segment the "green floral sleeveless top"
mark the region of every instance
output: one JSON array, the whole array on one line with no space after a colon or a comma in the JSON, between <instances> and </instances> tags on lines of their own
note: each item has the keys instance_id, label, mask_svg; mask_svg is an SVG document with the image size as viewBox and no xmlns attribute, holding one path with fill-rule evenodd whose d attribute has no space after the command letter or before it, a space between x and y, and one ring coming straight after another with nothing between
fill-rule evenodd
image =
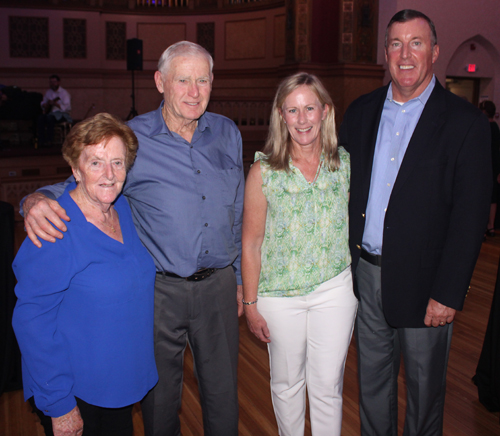
<instances>
[{"instance_id":1,"label":"green floral sleeveless top","mask_svg":"<svg viewBox=\"0 0 500 436\"><path fill-rule=\"evenodd\" d=\"M322 166L315 182L310 184L290 160L291 173L271 170L265 161L265 155L258 151L255 156L255 161L259 160L263 182L262 189L267 201L267 210L265 234L261 250L261 271L258 290L259 296L279 297L303 296L313 291L322 283L336 276L350 265L351 259L348 243L348 199L350 179L350 156L345 149L339 146L340 168L333 173Z\"/></svg>"}]
</instances>

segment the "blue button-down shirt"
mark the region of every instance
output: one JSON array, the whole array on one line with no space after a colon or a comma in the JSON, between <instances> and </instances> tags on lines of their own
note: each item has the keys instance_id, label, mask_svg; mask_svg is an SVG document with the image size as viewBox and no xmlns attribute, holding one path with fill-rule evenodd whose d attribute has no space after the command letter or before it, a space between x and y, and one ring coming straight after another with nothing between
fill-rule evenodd
<instances>
[{"instance_id":1,"label":"blue button-down shirt","mask_svg":"<svg viewBox=\"0 0 500 436\"><path fill-rule=\"evenodd\" d=\"M123 192L130 204L135 225L141 240L155 261L157 271L167 271L183 277L190 276L199 269L209 267L222 268L232 264L236 272L238 285L242 283L240 270L241 252L241 232L244 186L244 178L241 135L234 123L225 117L207 112L199 119L197 127L190 143L177 134L169 130L162 116L163 101L158 109L135 118L128 123L138 137L139 149L135 163L128 175ZM42 190L50 189L53 194L58 194L51 186Z\"/></svg>"},{"instance_id":2,"label":"blue button-down shirt","mask_svg":"<svg viewBox=\"0 0 500 436\"><path fill-rule=\"evenodd\" d=\"M382 254L384 219L393 187L395 182L408 145L427 101L435 85L435 75L423 92L417 97L404 103L393 101L392 82L389 86L380 121L377 137L373 162L369 195L366 212L366 218L362 244L363 248L367 251L374 254Z\"/></svg>"}]
</instances>

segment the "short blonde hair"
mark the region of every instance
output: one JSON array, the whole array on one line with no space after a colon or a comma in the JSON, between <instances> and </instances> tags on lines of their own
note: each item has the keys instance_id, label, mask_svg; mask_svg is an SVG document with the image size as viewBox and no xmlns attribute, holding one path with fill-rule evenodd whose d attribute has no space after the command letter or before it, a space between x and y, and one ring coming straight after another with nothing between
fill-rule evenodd
<instances>
[{"instance_id":1,"label":"short blonde hair","mask_svg":"<svg viewBox=\"0 0 500 436\"><path fill-rule=\"evenodd\" d=\"M100 113L92 117L78 123L72 128L66 138L62 147L62 154L64 158L72 168L76 168L81 154L85 146L89 146L96 145L104 141L106 143L111 139L115 137L121 139L125 146L126 152L125 166L127 171L132 167L136 157L138 146L138 140L131 128L117 117L108 113Z\"/></svg>"},{"instance_id":2,"label":"short blonde hair","mask_svg":"<svg viewBox=\"0 0 500 436\"><path fill-rule=\"evenodd\" d=\"M337 136L335 122L335 113L332 100L328 92L318 77L309 73L301 72L285 78L279 85L272 107L268 137L263 151L266 156L265 160L273 170L279 170L290 171L289 162L293 145L288 129L280 113L287 97L294 91L301 86L306 85L316 95L323 108L328 104L327 114L321 125L321 133L320 138L322 151L324 155L325 163L325 167L331 171L337 170L340 165L340 159L338 155L337 142Z\"/></svg>"}]
</instances>

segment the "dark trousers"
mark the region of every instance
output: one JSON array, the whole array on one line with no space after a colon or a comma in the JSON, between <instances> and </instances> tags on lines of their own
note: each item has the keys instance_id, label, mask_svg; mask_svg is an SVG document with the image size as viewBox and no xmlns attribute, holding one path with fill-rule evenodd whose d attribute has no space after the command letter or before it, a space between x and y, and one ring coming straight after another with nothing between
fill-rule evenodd
<instances>
[{"instance_id":1,"label":"dark trousers","mask_svg":"<svg viewBox=\"0 0 500 436\"><path fill-rule=\"evenodd\" d=\"M496 412L500 411L500 264L497 273L497 277L487 328L485 335L482 349L473 381L477 385L479 400L490 412Z\"/></svg>"},{"instance_id":2,"label":"dark trousers","mask_svg":"<svg viewBox=\"0 0 500 436\"><path fill-rule=\"evenodd\" d=\"M357 269L357 277L360 299L355 329L355 333L358 352L358 372L360 391L361 436L397 436L398 420L398 389L397 382L401 354L404 360L407 389L407 406L403 436L442 436L442 427L447 365L452 333L452 324L435 328L395 328L387 324L383 313L381 297L381 268L360 259Z\"/></svg>"},{"instance_id":3,"label":"dark trousers","mask_svg":"<svg viewBox=\"0 0 500 436\"><path fill-rule=\"evenodd\" d=\"M169 277L157 274L155 286L155 355L159 376L159 382L147 395L142 402L142 407L146 436L180 436L180 423L178 412L181 406L184 352L188 342L192 352L198 384L203 415L204 434L212 436L238 436L238 424L237 371L239 336L236 297L236 280L233 268L229 267L216 271L213 275L199 282L189 282L182 279Z\"/></svg>"},{"instance_id":4,"label":"dark trousers","mask_svg":"<svg viewBox=\"0 0 500 436\"><path fill-rule=\"evenodd\" d=\"M37 133L38 143L40 147L44 146L44 145L52 143L53 139L54 131L55 123L56 125L56 120L55 116L50 113L48 114L43 114L38 117L37 126Z\"/></svg>"},{"instance_id":5,"label":"dark trousers","mask_svg":"<svg viewBox=\"0 0 500 436\"><path fill-rule=\"evenodd\" d=\"M83 434L86 436L133 436L132 405L120 408L105 408L89 404L76 397L77 405L81 414L84 425L84 430ZM51 417L44 415L36 406L32 396L29 401L34 411L40 419L46 436L54 436Z\"/></svg>"}]
</instances>

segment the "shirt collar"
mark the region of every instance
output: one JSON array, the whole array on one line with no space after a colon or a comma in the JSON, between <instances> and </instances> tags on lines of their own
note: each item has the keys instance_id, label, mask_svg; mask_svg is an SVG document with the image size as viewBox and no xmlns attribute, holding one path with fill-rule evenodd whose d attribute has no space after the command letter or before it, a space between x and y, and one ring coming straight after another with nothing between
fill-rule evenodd
<instances>
[{"instance_id":1,"label":"shirt collar","mask_svg":"<svg viewBox=\"0 0 500 436\"><path fill-rule=\"evenodd\" d=\"M428 85L422 93L418 96L412 99L407 102L405 102L405 104L409 103L409 102L418 100L419 101L425 106L434 88L436 81L435 75L433 74L432 78ZM387 93L387 100L397 103L393 100L393 93L392 82L391 80Z\"/></svg>"},{"instance_id":2,"label":"shirt collar","mask_svg":"<svg viewBox=\"0 0 500 436\"><path fill-rule=\"evenodd\" d=\"M164 105L164 101L162 101L153 118L151 129L151 137L160 134L167 134L172 136L172 132L169 129L165 122L163 117L162 110ZM206 128L210 128L210 124L208 119L204 113L198 121L197 129L202 133Z\"/></svg>"}]
</instances>

